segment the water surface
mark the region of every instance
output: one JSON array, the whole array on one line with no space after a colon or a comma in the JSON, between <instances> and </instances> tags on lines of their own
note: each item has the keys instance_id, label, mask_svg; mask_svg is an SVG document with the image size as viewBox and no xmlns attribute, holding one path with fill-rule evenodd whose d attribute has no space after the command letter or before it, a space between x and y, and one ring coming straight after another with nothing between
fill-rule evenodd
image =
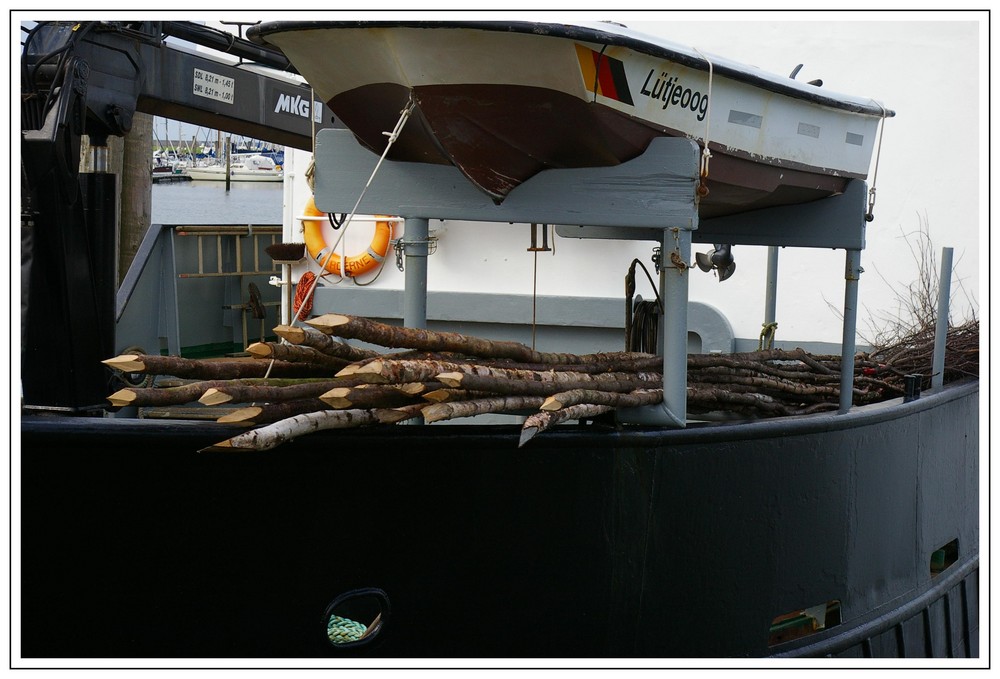
<instances>
[{"instance_id":1,"label":"water surface","mask_svg":"<svg viewBox=\"0 0 1000 679\"><path fill-rule=\"evenodd\" d=\"M231 182L229 191L225 191L225 182L202 181L156 183L152 187L152 222L167 224L282 224L283 184L279 182Z\"/></svg>"}]
</instances>

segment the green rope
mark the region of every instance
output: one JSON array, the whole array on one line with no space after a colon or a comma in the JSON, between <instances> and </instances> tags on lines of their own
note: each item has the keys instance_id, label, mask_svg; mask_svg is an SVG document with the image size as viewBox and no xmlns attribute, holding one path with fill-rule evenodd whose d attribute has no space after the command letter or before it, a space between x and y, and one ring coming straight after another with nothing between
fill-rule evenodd
<instances>
[{"instance_id":1,"label":"green rope","mask_svg":"<svg viewBox=\"0 0 1000 679\"><path fill-rule=\"evenodd\" d=\"M760 334L758 350L772 349L774 340L775 332L778 325L776 322L762 324L763 328ZM765 339L766 341L766 348L765 345Z\"/></svg>"},{"instance_id":2,"label":"green rope","mask_svg":"<svg viewBox=\"0 0 1000 679\"><path fill-rule=\"evenodd\" d=\"M331 615L328 622L327 629L329 639L334 643L346 643L359 640L366 631L367 626L359 622L332 614Z\"/></svg>"}]
</instances>

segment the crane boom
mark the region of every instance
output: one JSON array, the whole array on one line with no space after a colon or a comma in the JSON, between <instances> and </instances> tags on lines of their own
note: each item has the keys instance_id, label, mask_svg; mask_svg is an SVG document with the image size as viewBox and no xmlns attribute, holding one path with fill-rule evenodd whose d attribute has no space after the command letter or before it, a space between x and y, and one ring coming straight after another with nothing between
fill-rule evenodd
<instances>
[{"instance_id":1,"label":"crane boom","mask_svg":"<svg viewBox=\"0 0 1000 679\"><path fill-rule=\"evenodd\" d=\"M334 119L280 52L264 48L226 32L190 22L55 22L40 22L25 33L21 58L21 159L22 395L27 406L86 413L104 408L108 376L100 362L114 350L114 327L117 178L106 170L107 137L127 135L138 111L301 149L311 149L317 130L334 126ZM95 152L94 172L79 172L82 135L87 135Z\"/></svg>"}]
</instances>

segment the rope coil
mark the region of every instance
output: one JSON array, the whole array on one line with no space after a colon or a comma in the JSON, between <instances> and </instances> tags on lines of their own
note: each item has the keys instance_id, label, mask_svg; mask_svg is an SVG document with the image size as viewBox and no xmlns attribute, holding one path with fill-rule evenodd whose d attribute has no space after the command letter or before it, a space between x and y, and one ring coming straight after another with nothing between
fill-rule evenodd
<instances>
[{"instance_id":1,"label":"rope coil","mask_svg":"<svg viewBox=\"0 0 1000 679\"><path fill-rule=\"evenodd\" d=\"M331 614L327 624L327 634L331 642L336 643L348 643L360 640L367 631L368 627L362 623L333 614Z\"/></svg>"},{"instance_id":2,"label":"rope coil","mask_svg":"<svg viewBox=\"0 0 1000 679\"><path fill-rule=\"evenodd\" d=\"M296 318L302 319L309 317L313 307L313 297L311 293L316 278L315 274L310 271L306 271L301 276L297 285L293 305L293 312Z\"/></svg>"},{"instance_id":3,"label":"rope coil","mask_svg":"<svg viewBox=\"0 0 1000 679\"><path fill-rule=\"evenodd\" d=\"M758 351L773 349L775 334L778 323L776 322L762 324L762 330L759 339Z\"/></svg>"}]
</instances>

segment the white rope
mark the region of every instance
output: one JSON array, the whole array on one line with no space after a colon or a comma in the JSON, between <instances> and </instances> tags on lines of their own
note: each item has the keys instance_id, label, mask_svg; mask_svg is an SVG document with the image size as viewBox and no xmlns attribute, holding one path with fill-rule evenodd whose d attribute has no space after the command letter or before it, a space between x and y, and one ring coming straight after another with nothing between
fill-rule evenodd
<instances>
[{"instance_id":1,"label":"white rope","mask_svg":"<svg viewBox=\"0 0 1000 679\"><path fill-rule=\"evenodd\" d=\"M411 95L409 102L403 110L392 132L383 132L388 138L387 145L376 164L351 211L345 220L337 240L331 248L329 253L320 266L321 271L325 269L327 263L334 253L337 247L341 242L356 213L359 206L393 144L398 138L415 105ZM308 300L312 295L321 278L317 276L308 290L304 300ZM305 306L303 302L292 321L292 326L300 319L301 313ZM346 256L341 256L341 277L346 275L345 267Z\"/></svg>"},{"instance_id":2,"label":"white rope","mask_svg":"<svg viewBox=\"0 0 1000 679\"><path fill-rule=\"evenodd\" d=\"M704 143L701 160L700 171L702 180L707 179L709 172L709 161L712 155L709 149L710 129L712 93L714 74L714 68L712 62L696 47L693 49L707 62L709 70L708 90L707 94L708 102L706 109Z\"/></svg>"},{"instance_id":3,"label":"white rope","mask_svg":"<svg viewBox=\"0 0 1000 679\"><path fill-rule=\"evenodd\" d=\"M392 132L383 132L388 138L387 144L361 192L352 210L345 220L339 236L329 253L320 266L321 271L325 270L327 263L346 233L347 229L355 215L358 208L393 144L398 138L415 106L411 93L407 106L403 109ZM306 306L305 301L312 296L322 276L316 276L312 282L299 308L291 322L292 327L301 319L301 315ZM272 358L263 377L268 378L276 359ZM344 267L345 255L341 259L341 276L345 274ZM315 157L315 134L314 132L313 147Z\"/></svg>"},{"instance_id":4,"label":"white rope","mask_svg":"<svg viewBox=\"0 0 1000 679\"><path fill-rule=\"evenodd\" d=\"M338 240L341 245L340 270L340 275L342 279L346 277L346 261L347 257L346 252L346 241L344 241L343 237L346 233L346 229L349 224L345 223L343 232Z\"/></svg>"},{"instance_id":5,"label":"white rope","mask_svg":"<svg viewBox=\"0 0 1000 679\"><path fill-rule=\"evenodd\" d=\"M872 184L869 191L868 209L866 215L866 221L871 222L874 218L873 211L876 195L876 190L877 174L880 156L882 140L884 135L884 122L886 118L886 110L877 100L871 100L881 109L882 113L879 123L878 136L878 142L875 157L875 163L872 176Z\"/></svg>"}]
</instances>

